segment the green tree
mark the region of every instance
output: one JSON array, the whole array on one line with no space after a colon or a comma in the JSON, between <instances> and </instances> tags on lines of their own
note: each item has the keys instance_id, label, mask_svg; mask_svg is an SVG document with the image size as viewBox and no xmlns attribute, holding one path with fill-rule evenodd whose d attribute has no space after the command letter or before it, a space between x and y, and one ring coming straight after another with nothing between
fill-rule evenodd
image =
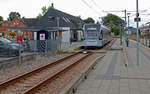
<instances>
[{"instance_id":1,"label":"green tree","mask_svg":"<svg viewBox=\"0 0 150 94\"><path fill-rule=\"evenodd\" d=\"M37 18L40 19L42 18L42 14L40 12L39 15L38 14Z\"/></svg>"},{"instance_id":2,"label":"green tree","mask_svg":"<svg viewBox=\"0 0 150 94\"><path fill-rule=\"evenodd\" d=\"M88 24L89 23L95 23L94 19L93 19L90 17L89 17L83 21Z\"/></svg>"},{"instance_id":3,"label":"green tree","mask_svg":"<svg viewBox=\"0 0 150 94\"><path fill-rule=\"evenodd\" d=\"M38 13L40 14L36 17L39 19L41 19L46 13L46 12L52 8L54 8L53 3L52 4L52 5L48 7L44 6L41 8L42 12L43 13Z\"/></svg>"},{"instance_id":4,"label":"green tree","mask_svg":"<svg viewBox=\"0 0 150 94\"><path fill-rule=\"evenodd\" d=\"M15 18L20 18L21 16L19 12L12 12L8 15L10 16L6 19L9 21L11 21Z\"/></svg>"},{"instance_id":5,"label":"green tree","mask_svg":"<svg viewBox=\"0 0 150 94\"><path fill-rule=\"evenodd\" d=\"M106 26L110 27L112 33L113 31L115 35L119 35L120 31L120 27L121 28L124 26L125 22L124 20L117 16L113 14L108 14L108 15L102 18L102 24Z\"/></svg>"},{"instance_id":6,"label":"green tree","mask_svg":"<svg viewBox=\"0 0 150 94\"><path fill-rule=\"evenodd\" d=\"M3 17L1 15L0 17L0 21L3 21Z\"/></svg>"},{"instance_id":7,"label":"green tree","mask_svg":"<svg viewBox=\"0 0 150 94\"><path fill-rule=\"evenodd\" d=\"M48 10L45 5L43 8L42 6L42 15L44 15Z\"/></svg>"}]
</instances>

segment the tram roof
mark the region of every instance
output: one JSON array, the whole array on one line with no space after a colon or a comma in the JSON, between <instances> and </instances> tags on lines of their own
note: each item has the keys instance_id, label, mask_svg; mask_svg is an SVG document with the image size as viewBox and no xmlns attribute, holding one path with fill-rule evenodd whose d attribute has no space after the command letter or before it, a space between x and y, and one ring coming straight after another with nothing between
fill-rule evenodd
<instances>
[{"instance_id":1,"label":"tram roof","mask_svg":"<svg viewBox=\"0 0 150 94\"><path fill-rule=\"evenodd\" d=\"M110 29L103 25L101 25L101 29L104 31L110 31Z\"/></svg>"}]
</instances>

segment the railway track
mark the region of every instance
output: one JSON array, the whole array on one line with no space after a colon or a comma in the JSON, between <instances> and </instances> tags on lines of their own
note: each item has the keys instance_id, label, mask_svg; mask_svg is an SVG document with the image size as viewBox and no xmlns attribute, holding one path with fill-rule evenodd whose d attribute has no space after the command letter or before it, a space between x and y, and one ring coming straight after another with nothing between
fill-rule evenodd
<instances>
[{"instance_id":1,"label":"railway track","mask_svg":"<svg viewBox=\"0 0 150 94\"><path fill-rule=\"evenodd\" d=\"M113 39L106 45L105 45L103 49L107 49L106 50L110 49L117 39Z\"/></svg>"},{"instance_id":2,"label":"railway track","mask_svg":"<svg viewBox=\"0 0 150 94\"><path fill-rule=\"evenodd\" d=\"M10 79L2 83L0 83L0 94L34 94L33 92L44 86L45 84L50 83L60 75L68 71L72 68L78 64L83 60L89 57L93 53L83 54L78 52L65 58L61 59L57 61L42 67L29 72L18 76Z\"/></svg>"},{"instance_id":3,"label":"railway track","mask_svg":"<svg viewBox=\"0 0 150 94\"><path fill-rule=\"evenodd\" d=\"M79 52L76 53L69 56L59 60L47 65L41 67L33 70L27 73L25 73L16 77L14 77L1 83L0 84L0 94L33 94L38 91L39 92L39 88L40 89L46 86L46 85L54 82L55 85L56 83L54 81L69 71L73 69L72 68L79 64L87 59L86 63L87 62L93 62L91 61L98 57L101 53L97 52L92 52L87 54L83 54ZM112 46L112 44L116 41L114 40L110 42L108 46L107 44L104 48L108 48ZM56 93L47 93L48 94L58 94ZM36 93L37 94L43 94L44 93ZM44 94L47 94L45 93Z\"/></svg>"}]
</instances>

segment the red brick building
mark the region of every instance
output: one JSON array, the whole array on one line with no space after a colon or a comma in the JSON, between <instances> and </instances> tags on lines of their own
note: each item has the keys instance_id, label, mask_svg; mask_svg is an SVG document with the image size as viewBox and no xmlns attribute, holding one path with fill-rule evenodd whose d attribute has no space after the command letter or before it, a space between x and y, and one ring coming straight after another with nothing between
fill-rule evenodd
<instances>
[{"instance_id":1,"label":"red brick building","mask_svg":"<svg viewBox=\"0 0 150 94\"><path fill-rule=\"evenodd\" d=\"M6 33L6 26L10 25L9 24L9 22L7 21L3 21L2 23L1 21L0 27L0 31L2 34L5 39Z\"/></svg>"},{"instance_id":2,"label":"red brick building","mask_svg":"<svg viewBox=\"0 0 150 94\"><path fill-rule=\"evenodd\" d=\"M34 24L36 24L34 23L38 20L36 19L29 18L31 19L24 18L20 19L21 18L14 18L13 20L9 22L10 21L3 21L0 26L0 31L3 35L4 38L7 38L11 40L11 39L16 40L16 38L19 34L20 35L24 38L28 38L29 40L33 39L32 34L33 36L32 32L28 31L22 31L8 30L7 31L6 26L13 27L17 26L18 27L26 27L30 26L30 27Z\"/></svg>"}]
</instances>

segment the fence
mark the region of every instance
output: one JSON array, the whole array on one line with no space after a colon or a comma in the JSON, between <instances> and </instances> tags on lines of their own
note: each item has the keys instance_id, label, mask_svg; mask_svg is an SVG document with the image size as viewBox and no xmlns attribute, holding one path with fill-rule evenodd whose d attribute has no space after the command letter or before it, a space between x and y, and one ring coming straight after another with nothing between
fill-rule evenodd
<instances>
[{"instance_id":1,"label":"fence","mask_svg":"<svg viewBox=\"0 0 150 94\"><path fill-rule=\"evenodd\" d=\"M21 48L22 49L23 47L23 52L20 53L18 57L16 53L16 56L14 53L12 58L12 56L10 56L0 57L0 71L5 69L7 68L11 68L12 66L12 68L19 65L19 66L32 60L34 60L36 62L37 59L44 58L43 56L55 53L56 51L60 49L61 45L60 47L61 43L61 40L59 38L56 40L51 39L43 41L41 40L28 40L23 42ZM4 60L5 57L8 60ZM18 50L17 53L19 52Z\"/></svg>"},{"instance_id":2,"label":"fence","mask_svg":"<svg viewBox=\"0 0 150 94\"><path fill-rule=\"evenodd\" d=\"M43 52L49 52L47 51L55 52L60 49L61 41L60 39L54 40L52 39L48 39L50 40L30 40L26 42L23 43L24 47L24 51L27 52L40 52L38 53Z\"/></svg>"}]
</instances>

